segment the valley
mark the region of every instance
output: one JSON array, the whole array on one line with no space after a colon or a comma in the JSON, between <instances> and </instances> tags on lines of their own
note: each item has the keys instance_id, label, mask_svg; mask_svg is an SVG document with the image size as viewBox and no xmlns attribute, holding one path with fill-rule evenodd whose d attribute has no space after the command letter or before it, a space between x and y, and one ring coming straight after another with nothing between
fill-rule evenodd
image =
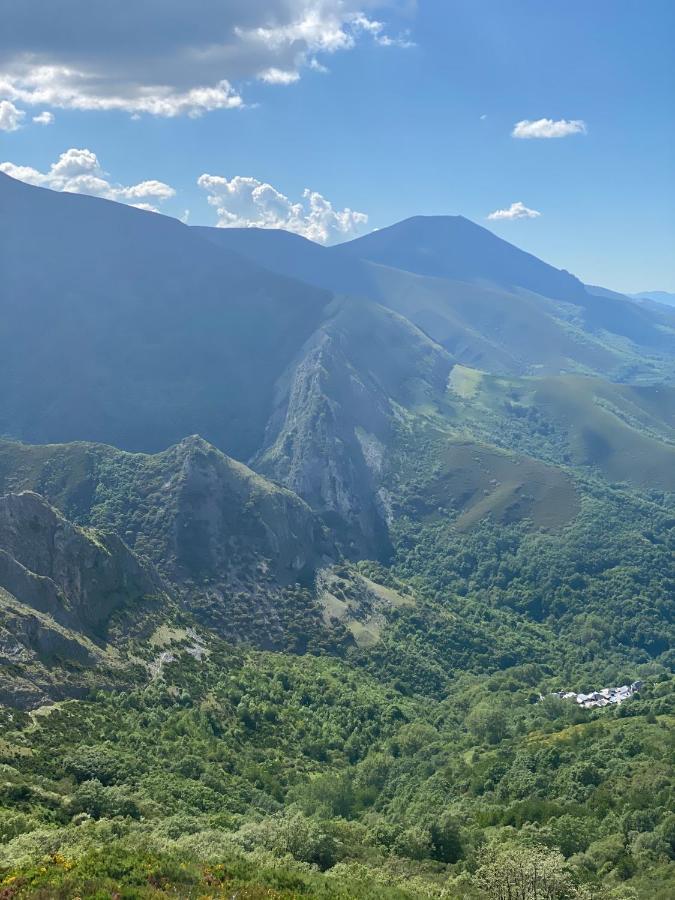
<instances>
[{"instance_id":1,"label":"valley","mask_svg":"<svg viewBox=\"0 0 675 900\"><path fill-rule=\"evenodd\" d=\"M274 229L202 228L109 201L32 187L0 173L0 760L0 898L164 897L484 898L490 855L529 853L565 878L565 898L664 900L671 895L675 837L669 752L673 722L673 603L675 599L675 322L646 302L592 288L461 217L416 217L331 248ZM622 703L567 703L563 695L641 683Z\"/></svg>"}]
</instances>

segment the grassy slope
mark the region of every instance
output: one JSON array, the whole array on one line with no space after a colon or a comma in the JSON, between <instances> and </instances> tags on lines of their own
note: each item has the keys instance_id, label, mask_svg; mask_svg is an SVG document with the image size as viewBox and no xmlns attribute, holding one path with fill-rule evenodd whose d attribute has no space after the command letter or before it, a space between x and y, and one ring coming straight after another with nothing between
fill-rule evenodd
<instances>
[{"instance_id":1,"label":"grassy slope","mask_svg":"<svg viewBox=\"0 0 675 900\"><path fill-rule=\"evenodd\" d=\"M625 482L638 487L673 492L675 488L675 389L667 385L641 386L614 384L601 379L571 375L516 379L491 376L457 366L449 381L450 402L459 399L454 411L469 428L507 446L520 447L528 453L571 465L594 469L610 481Z\"/></svg>"}]
</instances>

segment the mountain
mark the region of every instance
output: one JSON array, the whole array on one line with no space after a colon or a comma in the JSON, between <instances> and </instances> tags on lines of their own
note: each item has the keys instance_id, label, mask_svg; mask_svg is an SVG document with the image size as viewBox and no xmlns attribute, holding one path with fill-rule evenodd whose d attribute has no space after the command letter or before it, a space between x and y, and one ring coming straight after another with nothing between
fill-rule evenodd
<instances>
[{"instance_id":1,"label":"mountain","mask_svg":"<svg viewBox=\"0 0 675 900\"><path fill-rule=\"evenodd\" d=\"M625 380L637 377L652 381L673 376L674 327L650 310L639 308L625 296L586 286L565 271L557 270L462 217L415 217L345 244L324 248L296 235L258 229L197 229L216 246L235 250L260 264L330 290L370 298L399 312L447 349L460 363L506 374L534 374L541 372L579 371Z\"/></svg>"},{"instance_id":2,"label":"mountain","mask_svg":"<svg viewBox=\"0 0 675 900\"><path fill-rule=\"evenodd\" d=\"M571 302L583 302L586 294L583 284L567 272L556 269L498 237L488 230L461 216L416 216L335 247L335 256L360 259L425 276L464 282L488 282L508 289L521 288L549 298Z\"/></svg>"},{"instance_id":3,"label":"mountain","mask_svg":"<svg viewBox=\"0 0 675 900\"><path fill-rule=\"evenodd\" d=\"M307 342L299 358L279 382L275 409L268 426L264 448L253 461L254 468L287 485L307 500L324 518L349 556L386 556L390 549L386 524L388 503L385 482L397 425L404 410L414 411L443 394L453 359L407 320L388 310L348 298L335 301L324 324Z\"/></svg>"},{"instance_id":4,"label":"mountain","mask_svg":"<svg viewBox=\"0 0 675 900\"><path fill-rule=\"evenodd\" d=\"M310 508L296 495L265 480L242 464L230 459L196 435L157 455L126 453L105 445L82 443L34 446L0 441L0 490L36 490L76 522L119 534L136 554L151 561L186 609L221 632L235 639L247 638L262 646L285 640L284 593L300 581L311 586L317 569L337 558L334 546Z\"/></svg>"},{"instance_id":5,"label":"mountain","mask_svg":"<svg viewBox=\"0 0 675 900\"><path fill-rule=\"evenodd\" d=\"M126 450L156 452L194 432L239 459L251 461L325 512L341 519L344 541L358 552L374 553L382 543L382 527L373 496L360 490L370 480L365 452L355 437L351 416L364 419L344 393L357 390L351 382L343 386L343 353L362 352L366 343L381 350L358 389L363 408L378 406L381 418L391 415L391 402L404 402L402 383L426 376L416 371L419 337L410 323L373 304L336 300L326 291L274 274L173 220L103 200L31 187L3 175L0 182L0 376L7 388L0 396L0 432L11 438L36 442L87 440L108 443ZM311 440L316 438L307 427L319 408L307 394L308 411L297 388L290 404L285 396L289 386L320 374L317 347L321 346L321 366L328 366L319 402L348 418L324 434L324 446L336 455L331 476L320 489L308 471ZM288 417L296 418L290 464L279 442L281 433L288 442ZM377 336L385 334L401 351L395 358ZM329 346L342 348L337 355L326 352Z\"/></svg>"},{"instance_id":6,"label":"mountain","mask_svg":"<svg viewBox=\"0 0 675 900\"><path fill-rule=\"evenodd\" d=\"M675 306L675 293L673 293L662 291L653 291L649 292L643 292L630 295L633 299L652 301L669 306Z\"/></svg>"},{"instance_id":7,"label":"mountain","mask_svg":"<svg viewBox=\"0 0 675 900\"><path fill-rule=\"evenodd\" d=\"M272 274L227 251L218 251L176 220L91 197L50 191L26 185L0 173L0 377L6 388L0 398L0 432L28 441L96 440L133 450L156 451L197 432L242 459L257 451L267 419L274 382L318 324L330 299L327 293Z\"/></svg>"},{"instance_id":8,"label":"mountain","mask_svg":"<svg viewBox=\"0 0 675 900\"><path fill-rule=\"evenodd\" d=\"M87 690L87 683L125 681L118 654L111 644L110 620L126 621L125 633L139 633L158 603L167 615L169 605L164 586L154 570L140 562L116 535L75 526L36 493L22 492L0 496L0 702L33 704Z\"/></svg>"},{"instance_id":9,"label":"mountain","mask_svg":"<svg viewBox=\"0 0 675 900\"><path fill-rule=\"evenodd\" d=\"M484 896L485 879L532 861L567 898L631 895L640 900L671 897L669 863L675 856L667 737L673 718L675 397L671 309L585 285L461 219L413 219L342 247L326 248L277 232L192 229L155 215L88 198L51 193L0 180L0 640L0 896L202 896L400 898Z\"/></svg>"}]
</instances>

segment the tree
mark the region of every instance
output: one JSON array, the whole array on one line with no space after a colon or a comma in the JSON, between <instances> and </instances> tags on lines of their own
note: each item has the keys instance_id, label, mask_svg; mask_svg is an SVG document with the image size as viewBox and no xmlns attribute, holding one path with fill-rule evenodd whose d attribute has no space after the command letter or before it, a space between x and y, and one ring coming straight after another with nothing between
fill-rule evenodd
<instances>
[{"instance_id":1,"label":"tree","mask_svg":"<svg viewBox=\"0 0 675 900\"><path fill-rule=\"evenodd\" d=\"M515 844L493 845L486 846L485 852L488 857L476 874L476 883L490 900L573 900L580 896L562 855L558 851L539 846L523 847Z\"/></svg>"}]
</instances>

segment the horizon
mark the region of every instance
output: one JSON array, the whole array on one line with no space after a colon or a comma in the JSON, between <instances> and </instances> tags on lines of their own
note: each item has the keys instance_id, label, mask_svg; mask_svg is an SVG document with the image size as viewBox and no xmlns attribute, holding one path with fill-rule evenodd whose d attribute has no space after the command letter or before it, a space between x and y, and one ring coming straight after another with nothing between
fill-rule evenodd
<instances>
[{"instance_id":1,"label":"horizon","mask_svg":"<svg viewBox=\"0 0 675 900\"><path fill-rule=\"evenodd\" d=\"M394 222L377 227L356 236L347 236L330 244L327 244L279 225L267 225L260 223L253 223L238 225L228 225L220 223L213 225L204 225L187 222L165 210L150 210L112 198L98 196L93 194L67 190L58 191L46 186L32 184L0 170L0 175L30 186L53 193L66 193L75 196L86 196L93 199L128 207L135 210L171 219L188 228L209 227L219 229L276 231L294 235L320 247L337 247L360 239L384 230L391 229L417 219L432 219L436 220L459 219L477 227L517 249L535 256L506 237L497 233L486 225L471 219L461 214L415 214ZM649 294L662 294L669 298L674 296L671 292L658 289L647 289L635 292L615 291L629 297L638 297ZM567 272L586 286L606 288L606 285L595 285L584 281L574 272L564 267L560 267L560 271ZM545 260L540 260L548 265L553 265Z\"/></svg>"}]
</instances>

